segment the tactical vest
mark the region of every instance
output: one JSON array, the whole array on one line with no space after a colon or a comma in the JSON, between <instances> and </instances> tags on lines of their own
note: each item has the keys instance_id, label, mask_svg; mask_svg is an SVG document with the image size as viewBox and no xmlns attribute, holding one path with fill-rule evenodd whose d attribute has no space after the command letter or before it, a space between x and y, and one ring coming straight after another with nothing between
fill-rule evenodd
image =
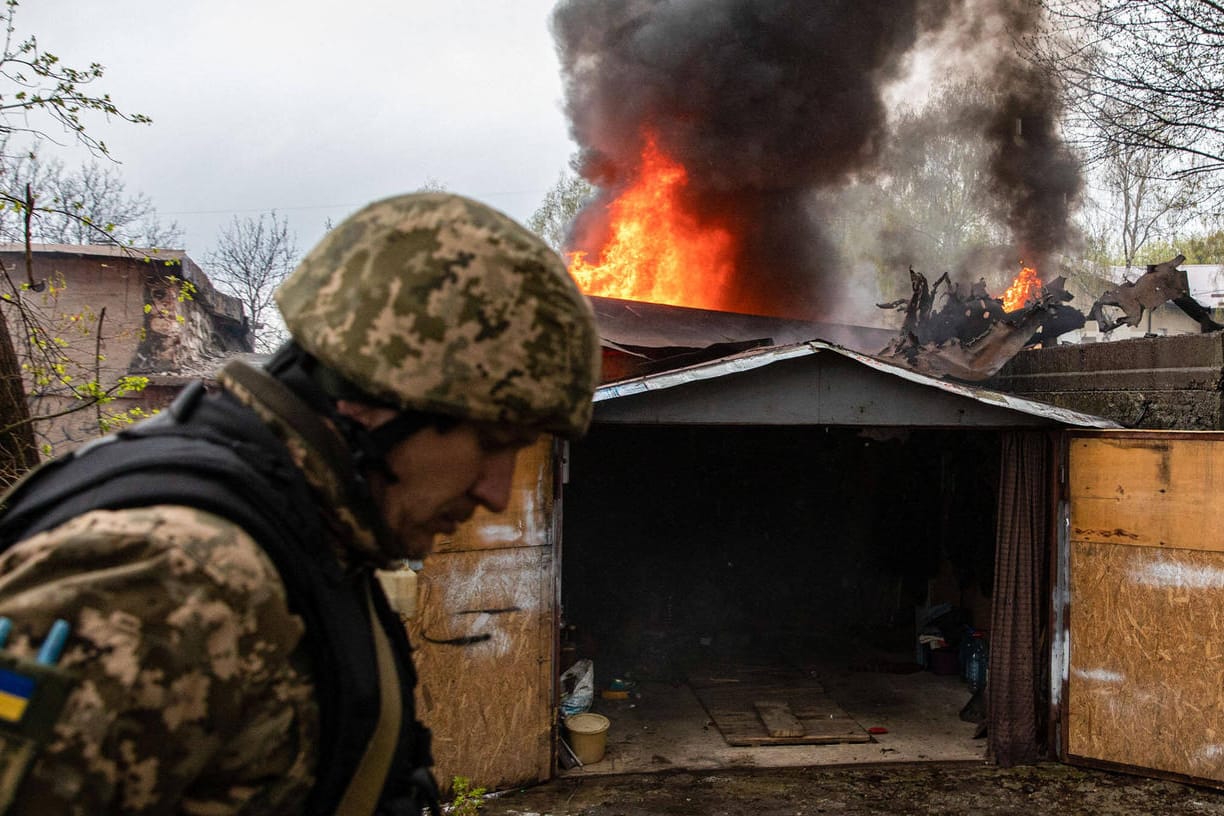
<instances>
[{"instance_id":1,"label":"tactical vest","mask_svg":"<svg viewBox=\"0 0 1224 816\"><path fill-rule=\"evenodd\" d=\"M413 692L416 682L407 635L369 569L345 574L327 544L311 490L281 440L249 409L225 392L206 394L198 382L183 392L169 409L148 420L98 440L32 471L5 495L0 510L0 550L91 510L173 505L193 507L226 518L243 528L269 554L286 588L289 608L305 621L304 651L309 658L320 716L320 741L316 780L304 813L333 815L372 736L379 714L379 679L364 587L369 583L377 613L391 643L401 680L403 717L398 741L377 814L418 814L424 805L436 808L437 792L427 768L432 764L429 731L416 720Z\"/></svg>"}]
</instances>

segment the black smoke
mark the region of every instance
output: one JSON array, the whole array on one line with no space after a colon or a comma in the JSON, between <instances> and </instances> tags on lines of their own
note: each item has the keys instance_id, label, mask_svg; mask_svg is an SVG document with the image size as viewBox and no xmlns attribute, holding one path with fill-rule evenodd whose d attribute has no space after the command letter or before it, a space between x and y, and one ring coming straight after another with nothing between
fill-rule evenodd
<instances>
[{"instance_id":1,"label":"black smoke","mask_svg":"<svg viewBox=\"0 0 1224 816\"><path fill-rule=\"evenodd\" d=\"M811 194L871 173L888 145L889 119L881 91L900 76L923 36L950 29L967 38L983 37L984 6L1005 21L1006 37L1024 37L1038 23L1025 0L627 0L562 0L552 15L553 30L565 78L566 107L580 152L579 171L603 192L577 220L572 248L597 251L602 239L604 205L633 180L647 133L653 134L663 151L686 166L689 176L685 205L700 222L729 228L743 240L730 300L747 312L830 319L828 291L837 281L840 266L822 225L847 214L820 212ZM1056 132L1058 101L1050 83L1023 67L1018 57L1001 55L987 73L998 86L999 108L972 112L972 122L999 145L992 171L999 203L1016 225L1018 240L1036 255L1047 252L1065 238L1066 213L1080 182Z\"/></svg>"}]
</instances>

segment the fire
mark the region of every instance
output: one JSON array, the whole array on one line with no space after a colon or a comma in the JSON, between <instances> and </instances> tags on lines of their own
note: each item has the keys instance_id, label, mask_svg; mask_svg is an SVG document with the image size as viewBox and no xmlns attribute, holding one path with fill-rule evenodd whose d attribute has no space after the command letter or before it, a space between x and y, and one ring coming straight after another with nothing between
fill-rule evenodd
<instances>
[{"instance_id":1,"label":"fire","mask_svg":"<svg viewBox=\"0 0 1224 816\"><path fill-rule=\"evenodd\" d=\"M1030 267L1023 267L1003 296L1003 308L1005 312L1011 312L1019 310L1031 300L1039 298L1042 290L1042 284L1035 269Z\"/></svg>"},{"instance_id":2,"label":"fire","mask_svg":"<svg viewBox=\"0 0 1224 816\"><path fill-rule=\"evenodd\" d=\"M680 206L679 195L688 182L687 169L660 151L653 137L648 137L642 153L638 178L608 206L609 237L594 263L588 261L586 252L570 253L570 274L586 294L716 310L723 307L723 289L733 273L734 238L728 230L700 225Z\"/></svg>"}]
</instances>

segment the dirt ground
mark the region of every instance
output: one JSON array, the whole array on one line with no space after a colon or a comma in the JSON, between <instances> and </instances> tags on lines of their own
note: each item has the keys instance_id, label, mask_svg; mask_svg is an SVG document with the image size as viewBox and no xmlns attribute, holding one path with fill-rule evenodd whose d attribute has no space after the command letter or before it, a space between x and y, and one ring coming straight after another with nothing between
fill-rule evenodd
<instances>
[{"instance_id":1,"label":"dirt ground","mask_svg":"<svg viewBox=\"0 0 1224 816\"><path fill-rule=\"evenodd\" d=\"M1224 793L1171 782L1076 768L1054 763L1003 770L995 766L939 763L845 768L765 768L561 778L540 786L501 793L485 800L479 812L484 816L670 816L674 814L781 816L896 814L936 814L954 816L985 814L1072 816L1133 816L1139 814L1224 814Z\"/></svg>"}]
</instances>

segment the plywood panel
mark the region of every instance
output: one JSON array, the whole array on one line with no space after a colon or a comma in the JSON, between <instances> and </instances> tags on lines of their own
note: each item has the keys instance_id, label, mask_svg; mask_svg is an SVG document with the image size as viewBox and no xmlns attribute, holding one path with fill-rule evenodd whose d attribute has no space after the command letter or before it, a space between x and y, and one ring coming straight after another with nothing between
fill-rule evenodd
<instances>
[{"instance_id":1,"label":"plywood panel","mask_svg":"<svg viewBox=\"0 0 1224 816\"><path fill-rule=\"evenodd\" d=\"M546 780L552 774L552 749L556 566L550 516L553 493L551 439L544 439L518 456L509 510L501 514L483 513L427 559L417 578L416 615L407 622L419 677L417 700L420 719L434 731L435 774L445 788L455 775L468 777L473 784L495 790Z\"/></svg>"},{"instance_id":2,"label":"plywood panel","mask_svg":"<svg viewBox=\"0 0 1224 816\"><path fill-rule=\"evenodd\" d=\"M1177 436L1123 436L1073 437L1070 447L1069 494L1073 506L1071 538L1080 541L1215 551L1224 551L1224 526L1216 523L1210 510L1224 490L1224 447L1215 434L1198 437L1185 434Z\"/></svg>"},{"instance_id":3,"label":"plywood panel","mask_svg":"<svg viewBox=\"0 0 1224 816\"><path fill-rule=\"evenodd\" d=\"M551 774L551 717L553 625L552 590L552 556L550 548L516 548L492 552L453 552L432 558L420 575L418 613L408 629L416 651L419 682L417 698L421 720L434 731L434 750L438 779L448 782L455 774L469 777L474 783L493 790L545 779Z\"/></svg>"},{"instance_id":4,"label":"plywood panel","mask_svg":"<svg viewBox=\"0 0 1224 816\"><path fill-rule=\"evenodd\" d=\"M1072 540L1070 558L1070 665L1067 683L1067 723L1069 755L1174 773L1207 780L1224 781L1224 607L1224 553ZM1157 452L1153 454L1159 462L1165 454ZM1210 515L1207 504L1199 512Z\"/></svg>"}]
</instances>

